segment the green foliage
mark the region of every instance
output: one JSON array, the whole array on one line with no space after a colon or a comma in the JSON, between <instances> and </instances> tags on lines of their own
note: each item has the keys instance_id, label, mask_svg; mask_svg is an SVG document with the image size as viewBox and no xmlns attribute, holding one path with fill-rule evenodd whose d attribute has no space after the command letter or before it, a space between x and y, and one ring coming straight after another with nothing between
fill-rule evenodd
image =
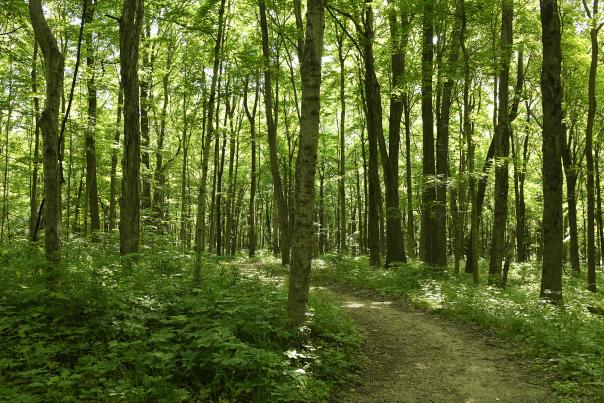
<instances>
[{"instance_id":1,"label":"green foliage","mask_svg":"<svg viewBox=\"0 0 604 403\"><path fill-rule=\"evenodd\" d=\"M286 292L282 287L262 282L258 276L242 276L234 264L206 261L202 284L197 289L190 284L192 258L175 250L158 253L143 253L123 265L102 243L91 245L81 241L70 243L67 248L69 257L60 290L53 292L46 291L35 272L43 266L41 252L25 244L5 250L0 254L1 274L4 285L0 300L0 401L98 400L103 401L173 401L192 400L275 401L326 400L333 385L344 381L353 363L351 358L359 345L359 337L330 300L314 298L307 323L302 329L288 330L285 316Z\"/></svg>"},{"instance_id":2,"label":"green foliage","mask_svg":"<svg viewBox=\"0 0 604 403\"><path fill-rule=\"evenodd\" d=\"M368 289L388 296L409 299L418 305L452 319L464 322L477 324L483 328L515 343L515 347L542 366L546 371L551 371L554 378L553 387L562 399L600 401L604 396L604 317L589 313L587 306L600 306L602 299L602 293L594 294L584 291L585 277L565 277L565 307L559 308L539 300L540 266L533 264L512 264L507 288L502 290L484 285L477 287L472 285L470 275L456 275L450 271L433 270L416 262L394 269L376 269L369 266L366 258L342 258L328 257L315 266L314 279L319 282L336 282L351 288Z\"/></svg>"}]
</instances>

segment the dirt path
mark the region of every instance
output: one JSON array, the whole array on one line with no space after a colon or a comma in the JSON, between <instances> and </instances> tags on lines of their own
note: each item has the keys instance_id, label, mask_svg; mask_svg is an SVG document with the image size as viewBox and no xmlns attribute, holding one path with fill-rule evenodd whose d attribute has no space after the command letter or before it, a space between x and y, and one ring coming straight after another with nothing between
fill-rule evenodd
<instances>
[{"instance_id":1,"label":"dirt path","mask_svg":"<svg viewBox=\"0 0 604 403\"><path fill-rule=\"evenodd\" d=\"M341 300L343 306L366 336L365 354L358 380L335 399L339 402L473 402L505 402L522 403L555 401L546 388L536 382L537 374L531 374L529 369L521 364L500 347L488 343L485 338L430 314L419 311L409 306L328 291Z\"/></svg>"}]
</instances>

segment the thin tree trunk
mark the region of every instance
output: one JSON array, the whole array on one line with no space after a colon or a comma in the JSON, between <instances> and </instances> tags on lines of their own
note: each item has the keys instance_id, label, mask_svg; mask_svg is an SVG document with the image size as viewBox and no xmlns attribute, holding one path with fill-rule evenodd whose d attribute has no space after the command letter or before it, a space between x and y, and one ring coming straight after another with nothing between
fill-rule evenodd
<instances>
[{"instance_id":1,"label":"thin tree trunk","mask_svg":"<svg viewBox=\"0 0 604 403\"><path fill-rule=\"evenodd\" d=\"M289 221L287 214L287 209L279 167L277 148L277 130L276 123L273 116L274 112L271 77L271 66L269 48L268 23L267 21L265 0L259 0L260 21L262 34L262 45L264 76L264 92L265 108L270 159L271 173L273 181L273 189L275 197L280 231L280 247L282 262L285 265L290 263L290 236L289 232L290 228Z\"/></svg>"},{"instance_id":2,"label":"thin tree trunk","mask_svg":"<svg viewBox=\"0 0 604 403\"><path fill-rule=\"evenodd\" d=\"M563 138L562 147L562 155L566 182L568 213L569 230L570 240L570 247L569 252L572 271L575 274L580 272L579 242L578 238L577 211L576 184L578 175L576 162L571 154L571 144L573 136L571 132L568 140ZM563 130L563 137L567 132Z\"/></svg>"},{"instance_id":3,"label":"thin tree trunk","mask_svg":"<svg viewBox=\"0 0 604 403\"><path fill-rule=\"evenodd\" d=\"M257 79L256 84L254 103L251 113L248 104L248 98L249 80L247 77L246 80L244 90L244 98L243 102L246 115L248 119L250 128L251 167L250 180L250 188L248 218L248 253L249 257L255 256L257 243L256 236L256 219L255 215L256 193L257 182L256 151L256 130L255 121L258 103L259 84Z\"/></svg>"},{"instance_id":4,"label":"thin tree trunk","mask_svg":"<svg viewBox=\"0 0 604 403\"><path fill-rule=\"evenodd\" d=\"M39 158L40 138L40 127L39 123L40 115L39 99L37 95L37 56L39 49L38 42L34 40L34 48L32 64L32 70L31 74L32 80L32 92L34 95L33 99L35 127L34 140L33 166L30 196L30 208L29 231L29 239L33 242L36 238L36 225L38 213L38 207L37 203L38 195Z\"/></svg>"},{"instance_id":5,"label":"thin tree trunk","mask_svg":"<svg viewBox=\"0 0 604 403\"><path fill-rule=\"evenodd\" d=\"M339 225L339 243L338 248L341 253L347 251L347 240L346 225L347 221L346 212L346 197L345 190L346 168L346 149L345 145L346 123L346 106L345 83L346 77L345 64L346 56L343 49L344 43L344 32L339 32L337 37L338 57L340 72L339 82L340 98L339 146L339 174L338 183Z\"/></svg>"},{"instance_id":6,"label":"thin tree trunk","mask_svg":"<svg viewBox=\"0 0 604 403\"><path fill-rule=\"evenodd\" d=\"M179 239L184 250L186 246L188 219L187 187L188 167L188 128L187 105L188 101L186 88L183 93L183 99L182 103L183 107L183 126L181 142L181 148L183 151L183 158L181 176L181 188L180 197L181 201L180 212L180 222ZM185 80L187 77L187 72L185 72Z\"/></svg>"},{"instance_id":7,"label":"thin tree trunk","mask_svg":"<svg viewBox=\"0 0 604 403\"><path fill-rule=\"evenodd\" d=\"M147 209L151 208L151 185L149 148L150 144L149 113L150 105L150 85L152 65L150 65L149 51L150 27L148 22L145 31L143 34L142 77L140 81L140 127L142 144L141 145L142 150L141 161L143 165L142 180L141 209Z\"/></svg>"},{"instance_id":8,"label":"thin tree trunk","mask_svg":"<svg viewBox=\"0 0 604 403\"><path fill-rule=\"evenodd\" d=\"M368 225L367 240L369 249L370 265L375 266L381 266L380 237L380 219L379 210L381 203L378 161L379 157L378 143L379 137L383 136L381 96L376 74L373 47L374 28L373 23L374 18L372 3L367 0L365 10L365 25L362 30L363 40L363 56L365 68L364 84L366 101L367 133L369 147L368 170L368 191L367 210Z\"/></svg>"},{"instance_id":9,"label":"thin tree trunk","mask_svg":"<svg viewBox=\"0 0 604 403\"><path fill-rule=\"evenodd\" d=\"M201 176L199 188L195 237L196 261L194 275L194 282L199 285L201 278L201 258L204 246L205 217L207 189L207 179L209 156L212 138L214 135L214 119L216 92L220 64L223 33L224 29L225 0L221 0L219 10L218 29L218 33L214 49L213 71L211 81L210 91L208 103L207 128L205 134L201 156Z\"/></svg>"},{"instance_id":10,"label":"thin tree trunk","mask_svg":"<svg viewBox=\"0 0 604 403\"><path fill-rule=\"evenodd\" d=\"M435 211L436 224L435 235L435 251L434 264L442 267L447 265L447 184L449 169L449 159L448 155L449 147L449 128L450 112L452 103L453 91L453 87L455 82L454 75L459 57L460 43L462 30L461 11L463 0L456 0L455 13L455 20L452 35L452 40L449 57L445 68L447 77L442 90L442 97L441 108L437 130L436 155L436 166L438 182L437 185L437 201Z\"/></svg>"},{"instance_id":11,"label":"thin tree trunk","mask_svg":"<svg viewBox=\"0 0 604 403\"><path fill-rule=\"evenodd\" d=\"M432 101L433 85L433 60L434 56L433 43L433 5L431 1L425 1L423 6L422 39L422 85L421 89L422 103L422 117L423 149L422 172L423 176L422 197L422 221L421 226L420 249L422 253L422 260L429 265L437 265L435 249L436 245L436 224L434 214L434 206L436 199L436 189L433 182L435 173L433 100Z\"/></svg>"},{"instance_id":12,"label":"thin tree trunk","mask_svg":"<svg viewBox=\"0 0 604 403\"><path fill-rule=\"evenodd\" d=\"M585 145L586 165L587 214L587 286L588 290L595 293L597 289L596 285L595 226L595 201L593 147L593 132L595 117L597 109L596 100L596 86L598 55L599 47L597 38L599 30L596 19L598 15L598 0L594 0L591 14L586 10L591 21L590 40L591 38L591 62L588 87L588 110Z\"/></svg>"},{"instance_id":13,"label":"thin tree trunk","mask_svg":"<svg viewBox=\"0 0 604 403\"><path fill-rule=\"evenodd\" d=\"M513 5L512 0L503 0L502 7L501 38L501 53L499 77L499 91L498 121L495 136L495 180L493 220L493 227L490 251L489 272L489 285L502 286L502 264L505 257L505 240L508 205L508 178L509 174L508 165L510 129L508 120L509 112L508 106L509 98L509 72L513 38Z\"/></svg>"},{"instance_id":14,"label":"thin tree trunk","mask_svg":"<svg viewBox=\"0 0 604 403\"><path fill-rule=\"evenodd\" d=\"M157 141L156 158L156 163L154 175L154 187L153 204L157 221L157 225L160 233L166 233L166 207L165 203L166 193L166 168L163 161L164 145L166 135L167 115L167 111L169 103L170 77L172 66L172 61L174 53L174 49L168 49L166 64L166 69L162 79L163 101L160 119L160 127ZM174 45L171 41L170 47Z\"/></svg>"},{"instance_id":15,"label":"thin tree trunk","mask_svg":"<svg viewBox=\"0 0 604 403\"><path fill-rule=\"evenodd\" d=\"M596 143L595 149L594 162L596 190L596 221L598 229L598 243L600 251L599 258L597 259L600 263L600 267L604 262L602 258L604 254L604 229L602 223L602 205L601 192L600 185L601 187L599 164L599 159L600 143Z\"/></svg>"},{"instance_id":16,"label":"thin tree trunk","mask_svg":"<svg viewBox=\"0 0 604 403\"><path fill-rule=\"evenodd\" d=\"M7 239L10 238L9 223L9 174L8 176L9 168L9 152L10 148L9 139L9 134L11 129L13 106L14 108L13 99L13 66L12 53L9 57L8 97L7 102L8 111L5 128L4 151L3 193L2 214L0 226L0 244L2 244L4 240L4 231L6 225Z\"/></svg>"},{"instance_id":17,"label":"thin tree trunk","mask_svg":"<svg viewBox=\"0 0 604 403\"><path fill-rule=\"evenodd\" d=\"M110 184L109 207L109 222L108 229L111 230L115 229L116 213L117 199L116 201L117 185L117 174L118 152L120 140L120 132L122 116L123 94L123 88L120 82L118 93L118 100L116 116L116 126L114 139L114 143L112 148L111 159Z\"/></svg>"},{"instance_id":18,"label":"thin tree trunk","mask_svg":"<svg viewBox=\"0 0 604 403\"><path fill-rule=\"evenodd\" d=\"M96 232L100 230L99 200L98 193L96 167L96 148L95 144L97 112L97 95L95 79L95 63L94 50L92 40L92 32L90 28L86 34L87 62L87 75L88 127L86 133L86 193L88 197L87 203L90 216L90 227L94 240ZM87 26L93 22L95 2L93 0L88 0L87 12L85 18Z\"/></svg>"}]
</instances>

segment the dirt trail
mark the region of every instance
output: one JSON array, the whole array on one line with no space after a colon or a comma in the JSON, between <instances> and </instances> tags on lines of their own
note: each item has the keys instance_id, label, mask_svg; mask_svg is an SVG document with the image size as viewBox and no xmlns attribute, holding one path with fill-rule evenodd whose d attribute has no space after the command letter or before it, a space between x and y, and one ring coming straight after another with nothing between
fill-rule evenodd
<instances>
[{"instance_id":1,"label":"dirt trail","mask_svg":"<svg viewBox=\"0 0 604 403\"><path fill-rule=\"evenodd\" d=\"M341 300L342 305L366 336L364 358L357 383L352 383L335 401L340 402L378 402L382 403L399 402L511 402L515 403L552 402L556 400L542 384L537 383L537 374L531 374L529 368L522 365L501 347L490 344L484 337L432 315L402 304L375 300L331 291L327 291Z\"/></svg>"}]
</instances>

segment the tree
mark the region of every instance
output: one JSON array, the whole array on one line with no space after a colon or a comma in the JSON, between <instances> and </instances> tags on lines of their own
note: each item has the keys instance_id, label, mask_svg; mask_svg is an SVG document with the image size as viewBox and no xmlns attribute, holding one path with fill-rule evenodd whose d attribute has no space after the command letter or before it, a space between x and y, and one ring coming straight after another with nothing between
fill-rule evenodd
<instances>
[{"instance_id":1,"label":"tree","mask_svg":"<svg viewBox=\"0 0 604 403\"><path fill-rule=\"evenodd\" d=\"M289 264L290 260L290 227L282 181L279 169L279 164L277 150L277 126L273 115L274 113L271 72L271 56L269 52L268 21L267 21L265 0L259 0L260 22L262 38L262 46L264 77L264 93L265 113L267 124L267 130L271 172L273 183L273 188L277 211L277 215L279 223L280 245L282 264Z\"/></svg>"},{"instance_id":2,"label":"tree","mask_svg":"<svg viewBox=\"0 0 604 403\"><path fill-rule=\"evenodd\" d=\"M315 179L317 160L317 152L319 133L320 109L321 68L323 48L324 20L324 0L309 0L307 5L306 26L300 73L302 80L300 132L300 142L296 165L296 196L294 217L292 258L290 271L288 299L288 316L290 321L296 325L304 322L310 284L310 277L313 237L313 228L315 208Z\"/></svg>"},{"instance_id":3,"label":"tree","mask_svg":"<svg viewBox=\"0 0 604 403\"><path fill-rule=\"evenodd\" d=\"M508 178L509 174L508 167L510 128L508 104L509 100L509 78L510 60L512 51L513 33L512 25L513 15L513 2L509 0L503 0L502 7L501 36L501 52L499 78L498 118L495 136L495 178L493 224L492 238L490 250L489 271L489 285L503 286L502 279L502 265L505 253L505 241L507 217L508 189L509 189Z\"/></svg>"},{"instance_id":4,"label":"tree","mask_svg":"<svg viewBox=\"0 0 604 403\"><path fill-rule=\"evenodd\" d=\"M140 128L138 62L139 44L144 13L144 0L124 0L122 14L119 20L120 32L120 61L121 83L124 93L124 103L123 107L124 119L124 152L122 162L122 169L123 175L121 187L120 218L120 254L125 255L139 252L140 222Z\"/></svg>"},{"instance_id":5,"label":"tree","mask_svg":"<svg viewBox=\"0 0 604 403\"><path fill-rule=\"evenodd\" d=\"M559 14L556 0L541 0L541 13L543 60L541 83L543 114L543 195L544 199L543 216L543 255L541 289L541 297L556 303L562 303L563 226L562 215L562 173L561 154L563 137L562 132L562 104L561 69L562 56L561 51L561 38Z\"/></svg>"},{"instance_id":6,"label":"tree","mask_svg":"<svg viewBox=\"0 0 604 403\"><path fill-rule=\"evenodd\" d=\"M591 12L585 0L583 3L585 12L590 20L591 62L589 73L588 92L588 106L585 142L586 168L587 218L587 276L587 287L589 291L596 292L595 231L595 205L594 172L593 145L593 131L596 112L596 81L598 58L598 33L602 26L598 24L596 18L598 15L598 0L594 0Z\"/></svg>"},{"instance_id":7,"label":"tree","mask_svg":"<svg viewBox=\"0 0 604 403\"><path fill-rule=\"evenodd\" d=\"M434 33L433 22L434 7L432 0L423 0L422 34L422 77L421 81L422 139L423 150L422 169L423 178L422 191L422 214L421 227L420 250L422 260L429 265L434 265L438 264L436 249L436 227L434 206L436 199L436 189L434 179L435 172L434 141L434 122L432 98L433 94L433 64L434 52L433 37Z\"/></svg>"},{"instance_id":8,"label":"tree","mask_svg":"<svg viewBox=\"0 0 604 403\"><path fill-rule=\"evenodd\" d=\"M44 108L38 122L42 132L44 148L43 155L44 183L44 219L45 249L47 264L47 283L51 288L58 281L60 274L61 255L60 250L60 196L61 198L59 164L58 119L61 96L63 88L64 66L64 57L58 47L57 42L45 18L40 0L29 0L29 14L35 37L43 54L45 63L46 97Z\"/></svg>"},{"instance_id":9,"label":"tree","mask_svg":"<svg viewBox=\"0 0 604 403\"><path fill-rule=\"evenodd\" d=\"M97 116L97 97L95 79L95 62L92 32L89 28L86 34L87 70L87 81L88 125L86 135L86 192L90 218L90 229L93 234L100 229L99 202L97 182L96 143L95 136ZM93 0L86 0L88 3L86 9L85 22L88 27L93 22L95 3Z\"/></svg>"}]
</instances>

